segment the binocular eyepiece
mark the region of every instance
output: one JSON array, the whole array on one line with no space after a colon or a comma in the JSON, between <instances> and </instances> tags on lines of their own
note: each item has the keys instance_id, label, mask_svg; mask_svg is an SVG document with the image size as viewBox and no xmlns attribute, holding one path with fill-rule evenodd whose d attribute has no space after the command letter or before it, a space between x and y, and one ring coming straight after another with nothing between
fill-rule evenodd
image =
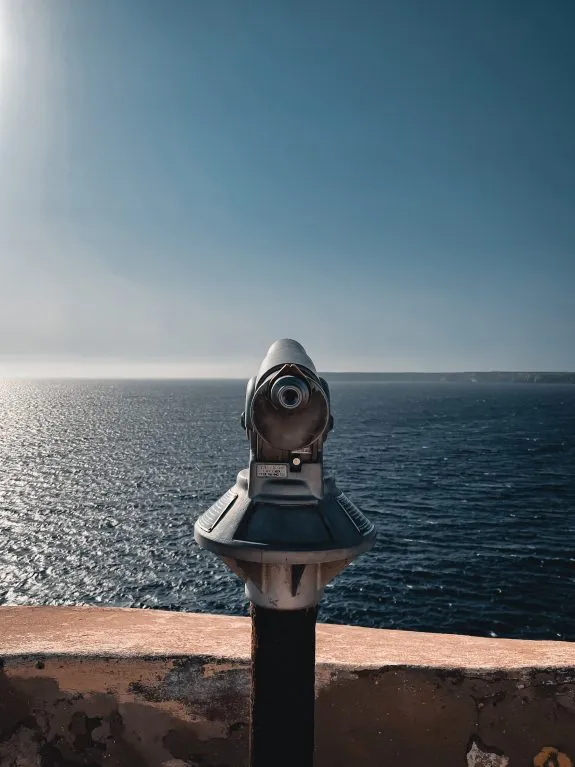
<instances>
[{"instance_id":1,"label":"binocular eyepiece","mask_svg":"<svg viewBox=\"0 0 575 767\"><path fill-rule=\"evenodd\" d=\"M314 445L319 448L331 426L328 385L317 373L313 363L299 342L289 339L281 339L271 346L256 377L250 379L247 386L245 411L242 418L242 424L250 437L253 452L261 460L289 460L291 453Z\"/></svg>"},{"instance_id":2,"label":"binocular eyepiece","mask_svg":"<svg viewBox=\"0 0 575 767\"><path fill-rule=\"evenodd\" d=\"M304 379L291 375L285 375L276 379L271 388L270 395L272 403L277 407L283 408L286 410L295 410L301 406L306 405L309 400L310 394L310 388Z\"/></svg>"}]
</instances>

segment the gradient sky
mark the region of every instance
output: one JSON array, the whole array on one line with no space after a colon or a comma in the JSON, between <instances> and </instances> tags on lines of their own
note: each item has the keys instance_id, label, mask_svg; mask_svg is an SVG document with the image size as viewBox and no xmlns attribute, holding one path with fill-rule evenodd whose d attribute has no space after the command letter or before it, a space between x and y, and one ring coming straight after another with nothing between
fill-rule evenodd
<instances>
[{"instance_id":1,"label":"gradient sky","mask_svg":"<svg viewBox=\"0 0 575 767\"><path fill-rule=\"evenodd\" d=\"M0 375L249 375L274 338L290 336L302 341L321 370L574 370L575 362L575 4L570 0L359 0L306 0L0 0Z\"/></svg>"}]
</instances>

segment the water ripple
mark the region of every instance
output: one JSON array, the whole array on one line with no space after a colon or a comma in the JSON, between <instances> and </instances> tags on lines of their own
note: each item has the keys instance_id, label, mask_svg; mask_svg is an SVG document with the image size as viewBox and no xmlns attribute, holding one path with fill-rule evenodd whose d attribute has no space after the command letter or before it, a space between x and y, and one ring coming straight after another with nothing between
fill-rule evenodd
<instances>
[{"instance_id":1,"label":"water ripple","mask_svg":"<svg viewBox=\"0 0 575 767\"><path fill-rule=\"evenodd\" d=\"M320 619L376 626L532 638L575 639L575 387L511 385L369 384L334 382L331 387L336 426L326 446L326 460L342 488L372 517L379 534L377 548L352 564L326 589ZM195 546L193 520L230 485L247 459L248 447L238 421L244 398L243 384L230 382L0 382L0 604L103 604L246 614L242 585L218 559Z\"/></svg>"}]
</instances>

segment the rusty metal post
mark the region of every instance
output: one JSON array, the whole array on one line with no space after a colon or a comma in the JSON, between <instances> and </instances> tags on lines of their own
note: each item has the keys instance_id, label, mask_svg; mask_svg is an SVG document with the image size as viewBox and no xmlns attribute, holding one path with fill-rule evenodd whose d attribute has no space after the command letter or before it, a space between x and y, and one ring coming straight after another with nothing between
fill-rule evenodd
<instances>
[{"instance_id":1,"label":"rusty metal post","mask_svg":"<svg viewBox=\"0 0 575 767\"><path fill-rule=\"evenodd\" d=\"M252 683L250 749L250 767L312 767L314 748L315 658L315 632L318 607L298 610L276 610L251 604L252 627Z\"/></svg>"}]
</instances>

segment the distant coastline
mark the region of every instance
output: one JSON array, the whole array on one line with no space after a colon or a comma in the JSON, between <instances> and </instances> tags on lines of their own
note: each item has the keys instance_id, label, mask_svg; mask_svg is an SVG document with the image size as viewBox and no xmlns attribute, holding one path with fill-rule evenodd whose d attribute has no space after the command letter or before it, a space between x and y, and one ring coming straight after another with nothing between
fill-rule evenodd
<instances>
[{"instance_id":1,"label":"distant coastline","mask_svg":"<svg viewBox=\"0 0 575 767\"><path fill-rule=\"evenodd\" d=\"M413 382L428 382L481 383L569 384L575 384L575 372L531 372L509 371L484 371L482 372L469 372L407 373L359 372L355 373L337 372L322 373L328 382L333 381Z\"/></svg>"}]
</instances>

